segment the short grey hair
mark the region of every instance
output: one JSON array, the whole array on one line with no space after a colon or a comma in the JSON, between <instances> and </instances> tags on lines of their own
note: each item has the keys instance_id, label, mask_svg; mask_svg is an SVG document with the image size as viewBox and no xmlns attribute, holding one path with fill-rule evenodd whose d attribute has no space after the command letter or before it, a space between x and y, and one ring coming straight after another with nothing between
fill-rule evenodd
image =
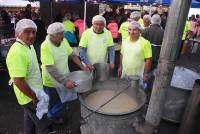
<instances>
[{"instance_id":1,"label":"short grey hair","mask_svg":"<svg viewBox=\"0 0 200 134\"><path fill-rule=\"evenodd\" d=\"M151 22L152 24L156 24L160 25L161 23L161 19L160 15L156 14L151 17Z\"/></svg>"},{"instance_id":2,"label":"short grey hair","mask_svg":"<svg viewBox=\"0 0 200 134\"><path fill-rule=\"evenodd\" d=\"M103 25L106 26L106 19L101 15L97 15L92 18L92 23L93 25L95 21L101 21L105 24Z\"/></svg>"},{"instance_id":3,"label":"short grey hair","mask_svg":"<svg viewBox=\"0 0 200 134\"><path fill-rule=\"evenodd\" d=\"M139 11L135 11L130 14L130 19L137 21L141 18L141 13Z\"/></svg>"}]
</instances>

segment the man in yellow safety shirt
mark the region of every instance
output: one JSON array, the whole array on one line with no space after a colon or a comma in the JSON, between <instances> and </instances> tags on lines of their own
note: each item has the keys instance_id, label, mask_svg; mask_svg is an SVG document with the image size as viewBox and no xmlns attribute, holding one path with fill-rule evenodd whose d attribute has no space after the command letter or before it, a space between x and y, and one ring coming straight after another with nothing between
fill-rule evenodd
<instances>
[{"instance_id":1,"label":"man in yellow safety shirt","mask_svg":"<svg viewBox=\"0 0 200 134\"><path fill-rule=\"evenodd\" d=\"M118 69L118 75L123 78L127 76L134 75L140 76L145 81L147 81L148 77L148 74L151 68L152 60L152 51L150 42L142 37L141 38L140 31L141 33L141 28L138 22L134 21L133 21L129 23L129 25L128 29L129 35L122 43L120 61L120 65Z\"/></svg>"},{"instance_id":2,"label":"man in yellow safety shirt","mask_svg":"<svg viewBox=\"0 0 200 134\"><path fill-rule=\"evenodd\" d=\"M70 19L71 19L71 14L67 13L66 14L63 19L63 24L66 32L67 31L72 32L72 33L75 32L75 27L73 23Z\"/></svg>"},{"instance_id":3,"label":"man in yellow safety shirt","mask_svg":"<svg viewBox=\"0 0 200 134\"><path fill-rule=\"evenodd\" d=\"M75 46L77 43L76 34L75 36L75 31L76 31L74 23L70 20L71 18L71 14L70 13L66 13L66 14L63 19L63 23L65 31L64 36L68 41L71 46Z\"/></svg>"},{"instance_id":4,"label":"man in yellow safety shirt","mask_svg":"<svg viewBox=\"0 0 200 134\"><path fill-rule=\"evenodd\" d=\"M192 26L190 22L187 20L185 24L184 31L183 32L182 39L180 43L178 54L178 57L177 58L179 59L181 55L182 50L184 43L184 42L187 38L188 33L191 29L192 31Z\"/></svg>"},{"instance_id":5,"label":"man in yellow safety shirt","mask_svg":"<svg viewBox=\"0 0 200 134\"><path fill-rule=\"evenodd\" d=\"M42 71L42 75L44 88L45 92L49 95L50 102L49 100L49 108L48 117L53 120L54 123L63 123L63 119L61 116L62 112L65 107L65 102L73 100L77 98L71 93L72 89L76 86L76 83L68 78L67 75L69 73L68 60L68 59L72 59L72 61L76 64L83 70L88 70L82 64L79 59L75 54L73 51L73 49L69 46L68 42L64 37L64 33L65 29L63 24L59 22L56 22L48 26L47 33L48 34L44 42L42 43L41 48L41 53ZM58 87L55 82L55 81L64 86L62 90L64 90L67 92L61 92L61 94L58 90L57 91ZM68 100L61 101L63 100L61 99L63 98L59 97L65 94L70 94L72 95L68 96Z\"/></svg>"},{"instance_id":6,"label":"man in yellow safety shirt","mask_svg":"<svg viewBox=\"0 0 200 134\"><path fill-rule=\"evenodd\" d=\"M38 96L39 94L35 93L43 91L43 89L42 80L38 63L36 55L34 48L32 44L34 43L36 36L37 27L36 25L32 20L28 19L21 19L16 25L15 33L17 38L15 43L12 46L9 51L6 61L10 77L14 83L14 91L17 98L18 102L24 109L24 130L25 134L34 134L37 132L40 134L48 134L49 130L48 129L48 125L47 118L43 117L39 119L36 112L36 107L39 99Z\"/></svg>"},{"instance_id":7,"label":"man in yellow safety shirt","mask_svg":"<svg viewBox=\"0 0 200 134\"><path fill-rule=\"evenodd\" d=\"M92 20L92 24L93 24L91 28L86 30L82 35L79 45L80 49L80 57L81 59L87 66L91 71L93 68L93 64L98 63L107 63L108 57L107 55L109 55L109 61L111 70L112 69L114 69L115 56L115 52L114 47L112 35L110 31L109 31L105 28L106 24L106 21L104 17L100 15L95 15Z\"/></svg>"},{"instance_id":8,"label":"man in yellow safety shirt","mask_svg":"<svg viewBox=\"0 0 200 134\"><path fill-rule=\"evenodd\" d=\"M129 22L132 21L136 21L140 23L140 25L144 26L143 25L143 20L141 18L141 13L137 11L135 11L130 14L130 18L125 22L121 24L119 31L120 35L121 33L122 41L128 37L129 35L128 30Z\"/></svg>"}]
</instances>

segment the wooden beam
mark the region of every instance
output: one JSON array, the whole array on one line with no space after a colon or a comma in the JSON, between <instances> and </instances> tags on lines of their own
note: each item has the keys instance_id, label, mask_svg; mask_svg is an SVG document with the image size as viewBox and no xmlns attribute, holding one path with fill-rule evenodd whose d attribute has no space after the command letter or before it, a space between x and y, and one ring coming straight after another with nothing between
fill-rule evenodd
<instances>
[{"instance_id":1,"label":"wooden beam","mask_svg":"<svg viewBox=\"0 0 200 134\"><path fill-rule=\"evenodd\" d=\"M195 84L193 88L192 93L188 101L187 107L186 107L183 118L180 128L179 134L191 134L200 133L198 132L197 131L197 130L199 126L200 120L199 121L200 113L200 79L195 81Z\"/></svg>"}]
</instances>

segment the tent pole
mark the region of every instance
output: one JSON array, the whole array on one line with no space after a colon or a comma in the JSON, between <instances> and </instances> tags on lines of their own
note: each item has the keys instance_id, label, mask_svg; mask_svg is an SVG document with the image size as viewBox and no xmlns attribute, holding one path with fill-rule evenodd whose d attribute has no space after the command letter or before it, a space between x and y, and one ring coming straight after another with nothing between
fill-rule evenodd
<instances>
[{"instance_id":1,"label":"tent pole","mask_svg":"<svg viewBox=\"0 0 200 134\"><path fill-rule=\"evenodd\" d=\"M84 5L84 31L86 28L86 21L87 9L87 0L85 0Z\"/></svg>"},{"instance_id":2,"label":"tent pole","mask_svg":"<svg viewBox=\"0 0 200 134\"><path fill-rule=\"evenodd\" d=\"M50 0L50 10L51 20L51 24L53 21L53 0Z\"/></svg>"},{"instance_id":3,"label":"tent pole","mask_svg":"<svg viewBox=\"0 0 200 134\"><path fill-rule=\"evenodd\" d=\"M150 4L150 9L149 14L151 17L152 13L152 4Z\"/></svg>"}]
</instances>

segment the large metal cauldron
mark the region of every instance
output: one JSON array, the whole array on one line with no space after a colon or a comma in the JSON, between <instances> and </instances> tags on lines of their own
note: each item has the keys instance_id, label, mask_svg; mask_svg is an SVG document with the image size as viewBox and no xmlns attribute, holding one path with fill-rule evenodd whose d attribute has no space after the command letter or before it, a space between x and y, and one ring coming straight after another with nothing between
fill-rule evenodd
<instances>
[{"instance_id":1,"label":"large metal cauldron","mask_svg":"<svg viewBox=\"0 0 200 134\"><path fill-rule=\"evenodd\" d=\"M86 123L81 126L81 128L82 134L134 134L136 133L132 126L135 117L137 117L141 115L142 107L144 106L146 98L145 94L142 90L138 89L134 89L133 87L130 87L123 92L126 93L126 94L135 99L135 100L138 104L139 105L135 108L130 110L129 112L117 114L111 113L105 113L97 111L88 118L87 117ZM89 114L90 114L96 110L88 106L84 101L87 96L92 93L98 90L118 90L120 91L127 87L127 86L131 83L125 80L121 80L117 79L117 80L98 81L94 84L92 89L90 92L82 94L79 99L80 99L81 103L81 113L83 118Z\"/></svg>"}]
</instances>

